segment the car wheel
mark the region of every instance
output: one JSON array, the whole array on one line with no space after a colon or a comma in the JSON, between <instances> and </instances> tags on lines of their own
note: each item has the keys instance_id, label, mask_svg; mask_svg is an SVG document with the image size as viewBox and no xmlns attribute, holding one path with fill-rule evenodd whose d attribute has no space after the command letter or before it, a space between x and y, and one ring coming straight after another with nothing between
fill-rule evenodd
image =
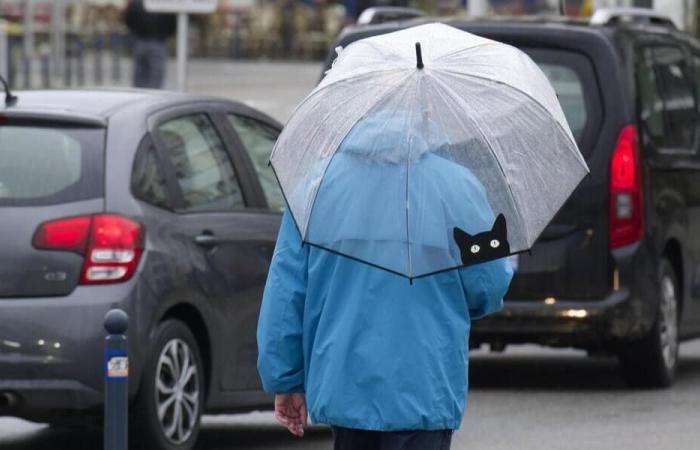
<instances>
[{"instance_id":1,"label":"car wheel","mask_svg":"<svg viewBox=\"0 0 700 450\"><path fill-rule=\"evenodd\" d=\"M190 450L195 444L199 431L204 399L204 374L201 356L196 340L187 326L179 320L167 320L160 324L155 333L149 359L146 364L137 398L133 405L132 436L132 448L170 450Z\"/></svg>"},{"instance_id":2,"label":"car wheel","mask_svg":"<svg viewBox=\"0 0 700 450\"><path fill-rule=\"evenodd\" d=\"M678 363L679 337L679 291L676 274L668 260L662 259L659 269L659 307L656 319L649 333L642 339L626 345L619 354L622 371L627 384L632 387L645 388L655 388L668 387L673 383Z\"/></svg>"}]
</instances>

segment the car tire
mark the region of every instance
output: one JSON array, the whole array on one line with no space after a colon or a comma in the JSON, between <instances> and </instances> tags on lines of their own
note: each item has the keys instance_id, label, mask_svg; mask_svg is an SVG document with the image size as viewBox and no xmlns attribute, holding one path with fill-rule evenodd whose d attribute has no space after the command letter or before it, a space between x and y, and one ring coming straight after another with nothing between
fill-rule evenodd
<instances>
[{"instance_id":1,"label":"car tire","mask_svg":"<svg viewBox=\"0 0 700 450\"><path fill-rule=\"evenodd\" d=\"M151 347L143 373L138 394L132 406L130 437L131 449L156 450L189 450L194 447L199 433L202 411L204 404L204 372L201 355L196 339L188 327L182 321L170 319L161 323L155 331Z\"/></svg>"},{"instance_id":2,"label":"car tire","mask_svg":"<svg viewBox=\"0 0 700 450\"><path fill-rule=\"evenodd\" d=\"M679 288L675 271L668 260L662 259L659 268L659 305L656 319L649 333L642 339L625 345L619 354L619 358L623 375L628 386L635 388L661 388L668 387L673 384L678 364L679 334Z\"/></svg>"}]
</instances>

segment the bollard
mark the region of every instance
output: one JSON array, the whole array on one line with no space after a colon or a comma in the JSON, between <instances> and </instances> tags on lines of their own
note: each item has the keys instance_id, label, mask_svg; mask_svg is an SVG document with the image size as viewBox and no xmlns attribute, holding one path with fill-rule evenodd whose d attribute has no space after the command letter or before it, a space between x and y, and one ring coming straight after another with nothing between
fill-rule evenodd
<instances>
[{"instance_id":1,"label":"bollard","mask_svg":"<svg viewBox=\"0 0 700 450\"><path fill-rule=\"evenodd\" d=\"M17 81L16 82L18 67L18 61L19 49L20 45L19 38L15 37L9 37L9 43L8 54L9 58L8 63L8 76L7 81L11 88L15 88Z\"/></svg>"},{"instance_id":2,"label":"bollard","mask_svg":"<svg viewBox=\"0 0 700 450\"><path fill-rule=\"evenodd\" d=\"M104 38L102 34L98 33L93 37L93 46L94 68L94 74L93 83L97 85L103 85L103 60Z\"/></svg>"},{"instance_id":3,"label":"bollard","mask_svg":"<svg viewBox=\"0 0 700 450\"><path fill-rule=\"evenodd\" d=\"M105 377L104 422L104 450L127 450L128 422L128 360L126 331L128 326L128 315L120 309L112 309L105 315L104 326L108 334L105 343L104 365Z\"/></svg>"},{"instance_id":4,"label":"bollard","mask_svg":"<svg viewBox=\"0 0 700 450\"><path fill-rule=\"evenodd\" d=\"M85 44L83 38L80 36L76 36L73 47L73 56L75 61L76 67L76 78L78 86L84 86L86 82L85 57Z\"/></svg>"},{"instance_id":5,"label":"bollard","mask_svg":"<svg viewBox=\"0 0 700 450\"><path fill-rule=\"evenodd\" d=\"M116 84L121 80L121 68L122 46L122 36L117 32L113 31L110 35L110 47L112 58L111 68L112 76L112 82Z\"/></svg>"},{"instance_id":6,"label":"bollard","mask_svg":"<svg viewBox=\"0 0 700 450\"><path fill-rule=\"evenodd\" d=\"M32 62L31 58L30 58L25 55L22 60L23 78L23 89L31 89L32 85L32 79L31 75L32 67Z\"/></svg>"},{"instance_id":7,"label":"bollard","mask_svg":"<svg viewBox=\"0 0 700 450\"><path fill-rule=\"evenodd\" d=\"M43 88L49 88L51 84L50 59L51 57L50 50L47 48L43 48L40 55L40 66L42 85Z\"/></svg>"}]
</instances>

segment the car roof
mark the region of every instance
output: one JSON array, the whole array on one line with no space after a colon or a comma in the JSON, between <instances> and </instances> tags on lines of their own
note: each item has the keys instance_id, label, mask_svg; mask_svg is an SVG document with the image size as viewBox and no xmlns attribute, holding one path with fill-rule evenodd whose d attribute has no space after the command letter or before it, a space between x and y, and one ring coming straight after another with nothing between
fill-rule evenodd
<instances>
[{"instance_id":1,"label":"car roof","mask_svg":"<svg viewBox=\"0 0 700 450\"><path fill-rule=\"evenodd\" d=\"M561 31L570 33L612 36L616 31L623 30L634 33L649 33L671 35L689 40L690 36L671 27L660 25L632 23L617 23L613 25L591 25L588 18L553 15L519 15L521 16L455 17L421 17L407 20L388 22L380 24L356 25L346 27L341 33L337 40L338 42L357 39L429 23L437 22L463 29L486 30L494 34L511 33L517 30L530 33L547 33Z\"/></svg>"},{"instance_id":2,"label":"car roof","mask_svg":"<svg viewBox=\"0 0 700 450\"><path fill-rule=\"evenodd\" d=\"M17 101L12 106L4 105L0 106L0 114L18 117L38 117L53 118L93 123L95 125L105 125L108 119L115 114L132 108L142 110L146 108L150 111L155 111L165 107L202 102L211 102L229 105L241 111L257 116L265 116L261 113L236 101L208 96L180 93L170 91L122 88L123 89L57 89L16 91Z\"/></svg>"},{"instance_id":3,"label":"car roof","mask_svg":"<svg viewBox=\"0 0 700 450\"><path fill-rule=\"evenodd\" d=\"M453 17L423 17L409 20L389 22L373 25L348 26L343 30L330 50L325 63L325 68L329 68L336 56L335 47L348 45L353 42L364 38L425 24L438 22L481 35L485 37L509 43L517 42L532 45L560 46L567 41L577 41L582 45L587 46L593 41L600 43L605 42L610 46L613 27L595 26L590 26L587 21L577 18L554 16L490 16L485 18Z\"/></svg>"}]
</instances>

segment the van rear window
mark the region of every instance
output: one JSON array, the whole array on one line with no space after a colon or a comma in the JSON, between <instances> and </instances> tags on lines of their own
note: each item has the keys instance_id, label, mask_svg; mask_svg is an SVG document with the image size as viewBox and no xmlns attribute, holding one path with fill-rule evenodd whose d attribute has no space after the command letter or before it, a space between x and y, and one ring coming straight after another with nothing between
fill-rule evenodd
<instances>
[{"instance_id":1,"label":"van rear window","mask_svg":"<svg viewBox=\"0 0 700 450\"><path fill-rule=\"evenodd\" d=\"M71 202L103 196L103 173L104 129L72 126L59 126L22 120L18 122L6 121L0 124L0 206L16 206L47 205Z\"/></svg>"},{"instance_id":2,"label":"van rear window","mask_svg":"<svg viewBox=\"0 0 700 450\"><path fill-rule=\"evenodd\" d=\"M602 109L596 77L590 60L585 56L577 52L559 49L521 47L521 50L528 54L548 78L555 91L570 128L584 157L588 158L592 151L598 131L602 123Z\"/></svg>"},{"instance_id":3,"label":"van rear window","mask_svg":"<svg viewBox=\"0 0 700 450\"><path fill-rule=\"evenodd\" d=\"M580 76L571 68L559 63L539 63L538 65L545 74L552 85L556 93L570 128L575 137L578 139L586 124L588 112L585 104L583 87Z\"/></svg>"}]
</instances>

